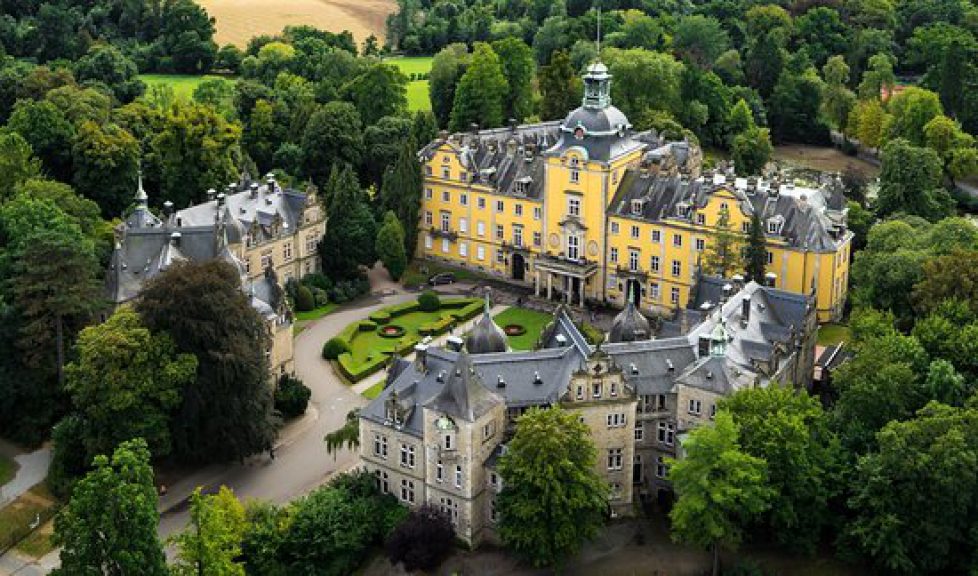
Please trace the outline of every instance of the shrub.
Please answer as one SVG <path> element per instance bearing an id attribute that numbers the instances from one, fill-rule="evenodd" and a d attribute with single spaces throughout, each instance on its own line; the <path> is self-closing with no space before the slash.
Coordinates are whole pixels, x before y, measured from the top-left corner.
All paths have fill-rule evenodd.
<path id="1" fill-rule="evenodd" d="M 311 273 L 305 275 L 302 279 L 302 284 L 322 290 L 327 292 L 331 289 L 333 285 L 329 278 L 322 274 L 318 273 Z"/>
<path id="2" fill-rule="evenodd" d="M 392 317 L 390 313 L 384 310 L 380 310 L 375 312 L 369 316 L 369 320 L 373 321 L 379 325 L 383 325 L 389 323 Z"/>
<path id="3" fill-rule="evenodd" d="M 311 395 L 311 391 L 302 381 L 284 373 L 280 378 L 274 395 L 275 409 L 280 412 L 285 419 L 292 419 L 305 413 Z"/>
<path id="4" fill-rule="evenodd" d="M 416 510 L 410 512 L 409 516 L 397 526 L 386 543 L 386 552 L 392 564 L 403 563 L 406 571 L 411 572 L 417 570 L 432 571 L 439 566 L 451 550 L 455 535 L 451 521 L 447 513 L 433 504 L 425 504 Z"/>
<path id="5" fill-rule="evenodd" d="M 602 343 L 605 338 L 605 333 L 598 328 L 586 322 L 580 322 L 577 326 L 589 344 L 596 345 Z"/>
<path id="6" fill-rule="evenodd" d="M 371 332 L 376 330 L 378 326 L 377 323 L 367 320 L 365 321 L 361 321 L 358 326 L 358 331 L 363 332 Z"/>
<path id="7" fill-rule="evenodd" d="M 339 337 L 333 337 L 323 345 L 322 355 L 325 360 L 336 360 L 342 354 L 350 351 L 350 347 L 346 340 Z"/>
<path id="8" fill-rule="evenodd" d="M 296 299 L 297 295 L 300 284 L 293 278 L 289 278 L 285 284 L 285 291 L 288 297 L 292 299 L 293 303 Z"/>
<path id="9" fill-rule="evenodd" d="M 457 321 L 449 315 L 446 315 L 438 320 L 422 324 L 419 328 L 419 333 L 426 336 L 436 336 L 444 333 Z"/>
<path id="10" fill-rule="evenodd" d="M 385 308 L 392 318 L 394 318 L 413 312 L 417 311 L 421 308 L 419 302 L 415 300 L 392 306 Z"/>
<path id="11" fill-rule="evenodd" d="M 310 311 L 316 307 L 315 299 L 310 289 L 304 285 L 299 285 L 296 292 L 295 302 L 296 310 L 301 312 Z"/>
<path id="12" fill-rule="evenodd" d="M 420 310 L 426 312 L 433 312 L 439 310 L 441 305 L 439 297 L 435 292 L 429 290 L 422 293 L 418 298 L 418 302 Z"/>
<path id="13" fill-rule="evenodd" d="M 336 283 L 329 291 L 329 296 L 332 301 L 341 304 L 349 301 L 369 292 L 369 282 L 365 276 L 351 280 L 344 280 Z"/>
<path id="14" fill-rule="evenodd" d="M 309 286 L 309 289 L 313 296 L 315 303 L 315 307 L 320 307 L 325 306 L 328 302 L 328 293 L 324 290 L 321 289 L 314 286 Z"/>

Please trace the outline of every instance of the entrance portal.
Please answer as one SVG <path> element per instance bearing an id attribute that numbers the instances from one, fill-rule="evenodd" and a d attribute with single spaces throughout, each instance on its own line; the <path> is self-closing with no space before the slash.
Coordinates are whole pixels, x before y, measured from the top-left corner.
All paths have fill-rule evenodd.
<path id="1" fill-rule="evenodd" d="M 630 295 L 632 301 L 636 307 L 641 307 L 641 285 L 639 281 L 635 279 L 628 279 L 626 282 L 626 295 Z"/>
<path id="2" fill-rule="evenodd" d="M 523 281 L 525 277 L 526 264 L 524 256 L 518 253 L 514 253 L 512 256 L 512 279 L 519 281 Z"/>

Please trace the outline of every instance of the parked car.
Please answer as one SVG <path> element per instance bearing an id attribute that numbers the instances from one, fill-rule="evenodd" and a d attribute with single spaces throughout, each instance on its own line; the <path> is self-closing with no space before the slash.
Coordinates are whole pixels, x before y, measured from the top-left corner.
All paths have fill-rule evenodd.
<path id="1" fill-rule="evenodd" d="M 429 285 L 435 286 L 445 284 L 451 284 L 455 282 L 455 277 L 453 273 L 447 272 L 433 275 L 429 279 Z"/>

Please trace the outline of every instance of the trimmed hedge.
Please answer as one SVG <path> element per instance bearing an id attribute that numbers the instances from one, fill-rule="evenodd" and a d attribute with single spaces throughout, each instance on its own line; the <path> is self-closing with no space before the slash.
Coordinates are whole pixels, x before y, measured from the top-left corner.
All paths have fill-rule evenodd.
<path id="1" fill-rule="evenodd" d="M 440 335 L 448 331 L 449 327 L 456 323 L 456 320 L 450 315 L 446 315 L 436 321 L 430 322 L 423 324 L 419 327 L 419 333 L 426 336 L 435 336 Z"/>
<path id="2" fill-rule="evenodd" d="M 372 321 L 379 325 L 383 325 L 388 323 L 391 321 L 392 317 L 390 313 L 384 310 L 380 310 L 375 312 L 368 317 L 370 321 Z"/>
<path id="3" fill-rule="evenodd" d="M 417 299 L 421 311 L 432 312 L 439 310 L 441 306 L 440 297 L 433 291 L 428 290 L 422 293 Z"/>
<path id="4" fill-rule="evenodd" d="M 375 322 L 367 320 L 369 321 L 361 321 L 358 326 L 358 332 L 370 332 L 374 331 L 378 328 L 378 324 Z"/>
<path id="5" fill-rule="evenodd" d="M 394 318 L 413 312 L 420 310 L 419 303 L 415 300 L 396 305 L 391 306 L 383 309 L 393 318 Z"/>
<path id="6" fill-rule="evenodd" d="M 461 307 L 449 314 L 453 318 L 460 322 L 474 318 L 483 310 L 483 303 L 477 301 Z"/>
<path id="7" fill-rule="evenodd" d="M 343 354 L 349 354 L 350 350 L 350 346 L 348 342 L 339 336 L 337 336 L 327 341 L 323 346 L 322 353 L 323 358 L 329 360 L 335 360 Z"/>
<path id="8" fill-rule="evenodd" d="M 339 356 L 337 363 L 342 374 L 352 382 L 356 382 L 365 378 L 381 370 L 387 363 L 389 356 L 386 354 L 380 354 L 374 358 L 361 364 L 355 364 L 350 353 L 345 353 Z"/>

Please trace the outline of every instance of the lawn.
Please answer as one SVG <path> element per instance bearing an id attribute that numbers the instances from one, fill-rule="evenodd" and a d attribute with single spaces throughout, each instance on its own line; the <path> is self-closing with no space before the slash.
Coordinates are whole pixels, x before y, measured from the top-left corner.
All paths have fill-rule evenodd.
<path id="1" fill-rule="evenodd" d="M 381 393 L 384 388 L 385 381 L 383 379 L 363 392 L 362 395 L 366 398 L 371 400 L 376 398 Z"/>
<path id="2" fill-rule="evenodd" d="M 203 80 L 222 78 L 221 76 L 207 75 L 198 76 L 192 75 L 143 74 L 138 77 L 149 87 L 156 85 L 169 85 L 173 90 L 175 95 L 179 98 L 191 99 L 194 91 Z"/>
<path id="3" fill-rule="evenodd" d="M 444 309 L 433 312 L 424 312 L 418 311 L 405 314 L 391 320 L 388 324 L 399 326 L 405 330 L 405 335 L 401 338 L 384 338 L 375 330 L 358 332 L 352 342 L 351 348 L 354 364 L 361 364 L 374 358 L 379 354 L 384 354 L 393 351 L 402 339 L 414 337 L 417 341 L 422 339 L 419 330 L 422 325 L 439 320 L 445 314 L 451 311 Z"/>
<path id="4" fill-rule="evenodd" d="M 310 311 L 296 312 L 295 319 L 300 322 L 306 322 L 318 319 L 330 313 L 338 307 L 338 304 L 331 302 L 323 306 Z"/>
<path id="5" fill-rule="evenodd" d="M 510 324 L 520 324 L 527 330 L 523 335 L 508 337 L 510 347 L 514 350 L 533 350 L 544 328 L 551 322 L 553 317 L 549 314 L 534 311 L 521 308 L 512 307 L 505 310 L 494 317 L 495 323 L 502 328 Z"/>
<path id="6" fill-rule="evenodd" d="M 428 80 L 416 80 L 408 82 L 407 91 L 408 106 L 411 111 L 425 110 L 426 111 L 431 109 Z M 386 61 L 397 66 L 402 72 L 410 77 L 411 74 L 426 74 L 430 73 L 433 57 L 398 57 L 389 59 Z"/>
<path id="7" fill-rule="evenodd" d="M 12 480 L 18 467 L 17 463 L 13 460 L 4 456 L 0 456 L 0 487 Z"/>
<path id="8" fill-rule="evenodd" d="M 54 550 L 55 546 L 52 541 L 53 529 L 53 521 L 49 521 L 36 530 L 27 537 L 17 544 L 16 549 L 33 558 L 40 558 Z"/>
<path id="9" fill-rule="evenodd" d="M 0 549 L 4 549 L 16 543 L 29 534 L 31 530 L 30 526 L 39 518 L 41 525 L 52 517 L 56 510 L 57 501 L 49 492 L 43 482 L 31 488 L 31 489 L 0 510 Z"/>
<path id="10" fill-rule="evenodd" d="M 818 328 L 817 345 L 826 346 L 849 341 L 851 338 L 850 330 L 848 326 L 837 324 L 824 324 Z"/>

